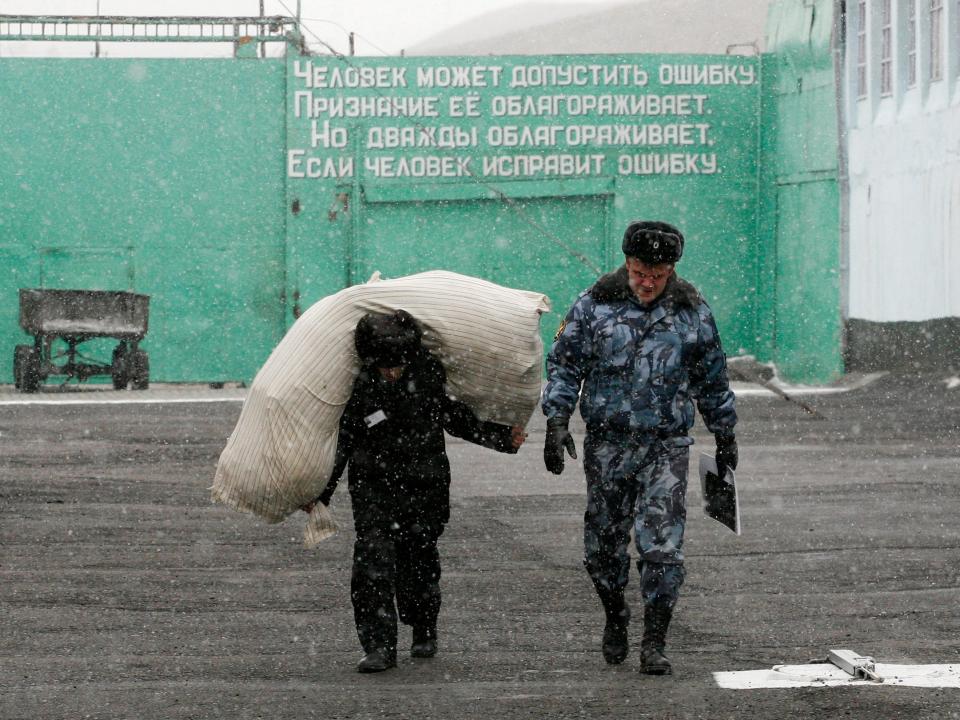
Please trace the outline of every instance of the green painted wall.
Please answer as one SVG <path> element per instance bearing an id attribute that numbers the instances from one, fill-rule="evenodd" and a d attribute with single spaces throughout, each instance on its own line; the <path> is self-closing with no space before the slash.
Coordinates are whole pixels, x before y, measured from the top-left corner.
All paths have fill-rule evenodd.
<path id="1" fill-rule="evenodd" d="M 439 267 L 544 292 L 553 300 L 554 310 L 543 322 L 544 339 L 549 342 L 562 314 L 598 274 L 569 250 L 585 255 L 594 267 L 607 272 L 624 261 L 618 247 L 623 228 L 634 218 L 661 219 L 677 224 L 689 238 L 679 272 L 699 285 L 717 312 L 725 342 L 732 353 L 753 352 L 758 298 L 756 294 L 759 68 L 756 58 L 683 55 L 288 59 L 288 205 L 296 210 L 289 222 L 291 288 L 303 307 L 349 282 L 361 282 L 376 268 L 388 277 Z M 542 172 L 527 162 L 559 162 L 558 157 L 584 161 L 580 172 Z M 415 177 L 418 164 L 449 170 L 432 177 Z M 654 158 L 676 164 L 653 173 L 642 172 Z M 651 133 L 662 130 L 687 136 L 656 143 Z M 651 132 L 638 143 L 620 131 Z M 406 104 L 411 97 L 428 100 L 427 109 Z M 335 261 L 343 255 L 352 259 L 345 273 Z M 397 102 L 407 113 L 398 117 L 386 103 Z M 451 141 L 446 148 L 439 141 L 445 132 Z"/>
<path id="2" fill-rule="evenodd" d="M 838 131 L 835 74 L 832 51 L 833 0 L 798 3 L 792 0 L 771 2 L 768 20 L 767 51 L 762 60 L 763 105 L 761 129 L 761 175 L 758 282 L 762 297 L 770 299 L 758 307 L 757 357 L 777 363 L 781 376 L 799 382 L 825 382 L 842 374 L 842 343 L 840 201 L 838 178 Z"/>
<path id="3" fill-rule="evenodd" d="M 30 340 L 19 328 L 17 290 L 21 287 L 74 287 L 135 291 L 151 295 L 150 328 L 143 346 L 150 353 L 152 377 L 158 381 L 195 380 L 215 381 L 249 378 L 284 332 L 282 295 L 284 286 L 284 65 L 280 62 L 193 60 L 0 59 L 0 264 L 9 270 L 0 275 L 0 381 L 11 381 L 13 345 Z"/>
<path id="4" fill-rule="evenodd" d="M 11 269 L 0 280 L 0 343 L 0 381 L 10 381 L 13 346 L 29 339 L 17 326 L 17 288 L 39 286 L 134 290 L 152 295 L 150 329 L 145 342 L 154 381 L 249 381 L 297 314 L 316 300 L 379 271 L 388 277 L 439 267 L 547 293 L 555 305 L 542 327 L 548 341 L 568 305 L 597 275 L 622 263 L 618 238 L 633 218 L 663 219 L 681 226 L 689 240 L 679 271 L 702 289 L 717 314 L 727 352 L 777 360 L 786 378 L 825 379 L 835 372 L 833 339 L 811 315 L 795 312 L 808 302 L 827 309 L 832 291 L 829 214 L 836 179 L 819 177 L 830 153 L 812 154 L 793 133 L 811 133 L 825 116 L 812 101 L 825 98 L 818 85 L 795 94 L 784 59 L 701 56 L 606 56 L 466 58 L 301 58 L 292 53 L 287 59 L 183 60 L 0 60 L 0 94 L 6 111 L 0 127 L 0 262 Z M 822 226 L 814 241 L 799 230 L 812 212 Z M 409 118 L 410 103 L 427 103 L 435 111 Z M 812 55 L 809 76 L 820 78 L 819 54 Z M 390 110 L 406 102 L 407 115 Z"/>

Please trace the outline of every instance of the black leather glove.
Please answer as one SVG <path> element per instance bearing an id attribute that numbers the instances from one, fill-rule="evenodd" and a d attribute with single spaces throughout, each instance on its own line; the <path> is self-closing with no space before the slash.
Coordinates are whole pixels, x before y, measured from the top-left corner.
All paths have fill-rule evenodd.
<path id="1" fill-rule="evenodd" d="M 573 459 L 577 458 L 575 443 L 568 429 L 569 418 L 557 416 L 547 420 L 547 427 L 544 450 L 544 462 L 547 470 L 554 474 L 561 474 L 564 468 L 564 448 Z"/>
<path id="2" fill-rule="evenodd" d="M 738 448 L 734 433 L 719 433 L 715 435 L 716 441 L 716 453 L 715 458 L 719 476 L 721 479 L 725 476 L 728 468 L 732 470 L 736 469 L 738 462 Z"/>

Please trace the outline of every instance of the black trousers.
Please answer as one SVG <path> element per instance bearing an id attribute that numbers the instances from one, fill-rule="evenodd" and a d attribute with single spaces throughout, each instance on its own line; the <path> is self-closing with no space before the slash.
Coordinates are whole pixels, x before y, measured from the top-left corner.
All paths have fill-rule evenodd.
<path id="1" fill-rule="evenodd" d="M 350 487 L 356 535 L 351 584 L 351 596 L 358 636 L 365 653 L 380 649 L 395 654 L 397 645 L 397 619 L 411 626 L 435 626 L 441 605 L 440 579 L 441 568 L 437 542 L 443 532 L 449 500 L 438 504 L 435 491 L 422 495 L 375 479 L 366 478 Z"/>

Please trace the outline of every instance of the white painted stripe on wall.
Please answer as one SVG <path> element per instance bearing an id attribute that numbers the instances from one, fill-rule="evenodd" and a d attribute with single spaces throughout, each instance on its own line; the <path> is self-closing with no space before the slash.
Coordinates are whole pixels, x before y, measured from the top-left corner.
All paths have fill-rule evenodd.
<path id="1" fill-rule="evenodd" d="M 248 390 L 237 390 L 219 397 L 190 396 L 189 392 L 204 392 L 202 391 L 183 391 L 175 397 L 167 396 L 141 397 L 108 397 L 109 393 L 114 391 L 83 391 L 75 393 L 70 397 L 61 397 L 55 394 L 25 395 L 12 391 L 6 393 L 0 390 L 0 406 L 35 405 L 65 406 L 72 405 L 105 405 L 235 403 L 243 403 L 247 396 Z M 857 382 L 842 386 L 801 386 L 777 385 L 780 389 L 792 396 L 802 396 L 836 394 L 860 388 L 880 377 L 883 373 L 867 374 Z M 759 385 L 746 383 L 731 383 L 731 387 L 737 397 L 780 397 L 771 391 Z"/>
<path id="2" fill-rule="evenodd" d="M 0 399 L 0 406 L 48 405 L 53 406 L 86 405 L 107 405 L 192 404 L 243 402 L 244 398 L 234 396 L 218 398 L 189 397 L 123 398 L 115 398 L 99 397 L 93 393 L 83 393 L 78 396 L 67 398 L 50 396 L 46 397 L 30 396 L 23 396 Z"/>

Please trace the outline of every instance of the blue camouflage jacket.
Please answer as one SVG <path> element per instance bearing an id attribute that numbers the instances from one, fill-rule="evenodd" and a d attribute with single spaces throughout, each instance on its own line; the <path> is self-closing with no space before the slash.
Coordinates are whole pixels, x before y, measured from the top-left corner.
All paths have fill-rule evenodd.
<path id="1" fill-rule="evenodd" d="M 694 400 L 711 433 L 732 432 L 737 420 L 734 395 L 729 387 L 725 357 L 711 309 L 694 286 L 674 275 L 659 298 L 649 306 L 642 305 L 629 287 L 625 266 L 601 278 L 594 286 L 580 295 L 561 325 L 547 359 L 547 381 L 542 400 L 542 410 L 547 417 L 569 417 L 580 397 L 580 410 L 590 432 L 607 432 L 615 434 L 654 434 L 660 437 L 685 437 L 695 421 Z"/>

